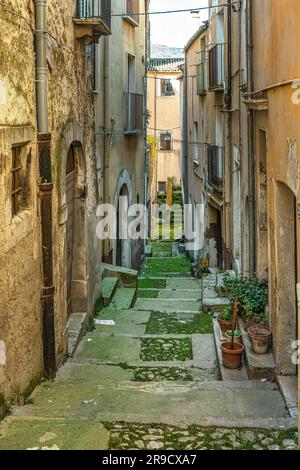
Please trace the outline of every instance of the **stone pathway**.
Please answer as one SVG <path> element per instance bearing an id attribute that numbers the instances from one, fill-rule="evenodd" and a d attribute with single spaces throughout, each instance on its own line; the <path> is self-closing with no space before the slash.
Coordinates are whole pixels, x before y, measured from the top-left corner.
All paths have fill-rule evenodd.
<path id="1" fill-rule="evenodd" d="M 182 449 L 295 449 L 297 440 L 296 423 L 289 416 L 280 393 L 274 384 L 245 380 L 239 382 L 232 380 L 221 381 L 213 334 L 213 313 L 222 303 L 214 291 L 215 274 L 208 275 L 202 282 L 191 277 L 190 260 L 178 256 L 170 243 L 154 244 L 154 257 L 146 259 L 139 279 L 138 298 L 133 308 L 126 308 L 130 303 L 127 290 L 125 299 L 119 298 L 98 313 L 95 320 L 114 320 L 115 326 L 100 325 L 96 321 L 94 329 L 83 338 L 74 357 L 61 368 L 55 382 L 46 382 L 37 388 L 26 405 L 14 409 L 12 414 L 0 425 L 0 449 Z M 206 309 L 211 313 L 202 313 L 202 308 L 209 300 L 210 306 Z"/>

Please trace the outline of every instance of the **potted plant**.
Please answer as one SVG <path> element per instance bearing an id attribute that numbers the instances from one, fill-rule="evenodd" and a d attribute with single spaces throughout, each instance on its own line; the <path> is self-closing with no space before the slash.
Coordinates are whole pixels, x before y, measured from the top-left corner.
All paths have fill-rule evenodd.
<path id="1" fill-rule="evenodd" d="M 248 327 L 247 332 L 252 344 L 253 351 L 258 354 L 265 354 L 268 352 L 270 341 L 271 336 L 271 332 L 268 327 L 265 326 L 265 325 L 261 325 L 257 324 L 259 325 L 255 325 Z"/>
<path id="2" fill-rule="evenodd" d="M 242 335 L 240 330 L 236 329 L 234 332 L 234 341 L 240 343 L 242 343 Z M 227 341 L 231 340 L 233 335 L 233 331 L 232 330 L 228 330 L 225 335 L 227 340 Z"/>
<path id="3" fill-rule="evenodd" d="M 227 331 L 228 330 L 232 327 L 233 315 L 232 310 L 228 308 L 224 308 L 220 315 L 218 317 L 218 321 L 223 335 L 225 335 Z"/>
<path id="4" fill-rule="evenodd" d="M 222 353 L 223 357 L 224 366 L 227 368 L 232 369 L 236 369 L 240 368 L 242 364 L 242 360 L 244 352 L 244 345 L 238 342 L 234 341 L 225 341 L 221 346 Z"/>
<path id="5" fill-rule="evenodd" d="M 242 360 L 244 352 L 244 345 L 240 343 L 235 341 L 235 334 L 237 322 L 238 297 L 234 298 L 234 306 L 233 310 L 232 319 L 231 340 L 225 342 L 221 345 L 221 349 L 223 358 L 223 362 L 225 367 L 231 369 L 236 369 L 240 368 L 242 364 Z"/>

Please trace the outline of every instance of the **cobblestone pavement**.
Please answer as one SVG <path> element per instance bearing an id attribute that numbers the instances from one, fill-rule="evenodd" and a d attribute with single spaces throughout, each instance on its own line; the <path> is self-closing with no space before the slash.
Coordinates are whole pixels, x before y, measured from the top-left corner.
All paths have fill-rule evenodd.
<path id="1" fill-rule="evenodd" d="M 188 427 L 184 426 L 177 427 L 152 425 L 151 427 L 143 427 L 139 425 L 130 425 L 122 423 L 107 425 L 110 430 L 110 448 L 118 450 L 130 450 L 134 449 L 139 450 L 200 450 L 297 450 L 298 434 L 297 429 L 292 429 L 288 431 L 268 430 L 238 429 L 216 428 L 203 428 L 196 426 L 192 426 Z"/>

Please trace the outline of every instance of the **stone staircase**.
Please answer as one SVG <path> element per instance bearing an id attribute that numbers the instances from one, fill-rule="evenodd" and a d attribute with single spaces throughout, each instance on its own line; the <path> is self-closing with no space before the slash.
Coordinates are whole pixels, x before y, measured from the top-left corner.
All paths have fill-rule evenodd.
<path id="1" fill-rule="evenodd" d="M 296 418 L 291 416 L 276 383 L 268 381 L 250 380 L 245 366 L 239 371 L 224 370 L 219 353 L 220 333 L 213 318 L 220 305 L 213 292 L 216 282 L 216 273 L 211 273 L 201 281 L 190 276 L 190 262 L 184 258 L 172 257 L 162 256 L 159 262 L 153 263 L 154 258 L 147 259 L 139 277 L 135 271 L 121 269 L 106 265 L 102 269 L 104 283 L 102 294 L 103 308 L 96 318 L 95 329 L 87 333 L 81 342 L 73 358 L 62 367 L 55 382 L 47 382 L 36 389 L 32 397 L 33 404 L 15 408 L 10 424 L 13 434 L 11 439 L 26 448 L 26 442 L 33 442 L 32 437 L 36 436 L 35 442 L 60 427 L 74 436 L 75 430 L 83 436 L 93 436 L 96 431 L 99 438 L 98 448 L 107 448 L 107 437 L 100 423 L 134 423 L 140 426 L 150 425 L 220 427 L 224 428 L 285 429 L 298 426 Z M 208 298 L 216 302 L 208 309 L 210 313 L 202 313 L 202 307 Z M 30 425 L 30 438 L 22 431 Z M 86 446 L 94 445 L 87 439 Z"/>

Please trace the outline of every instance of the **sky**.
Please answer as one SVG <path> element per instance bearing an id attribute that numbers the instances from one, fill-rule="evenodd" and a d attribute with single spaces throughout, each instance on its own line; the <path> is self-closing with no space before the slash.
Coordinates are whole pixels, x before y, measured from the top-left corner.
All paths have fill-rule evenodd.
<path id="1" fill-rule="evenodd" d="M 204 10 L 198 15 L 191 14 L 190 12 L 184 13 L 153 15 L 151 15 L 151 40 L 152 44 L 160 44 L 173 47 L 183 48 L 191 37 L 199 27 L 208 17 L 208 11 Z M 150 0 L 150 11 L 158 11 L 182 9 L 193 9 L 207 6 L 208 0 Z M 192 18 L 196 16 L 199 18 Z"/>

